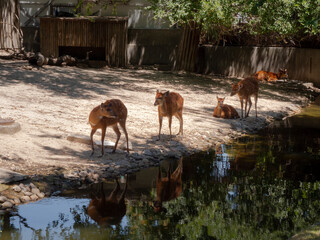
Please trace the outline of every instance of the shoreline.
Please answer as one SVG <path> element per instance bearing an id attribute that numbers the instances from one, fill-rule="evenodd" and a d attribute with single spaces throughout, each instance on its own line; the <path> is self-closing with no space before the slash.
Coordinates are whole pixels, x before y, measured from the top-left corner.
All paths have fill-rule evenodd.
<path id="1" fill-rule="evenodd" d="M 296 81 L 282 82 L 278 84 L 260 84 L 260 92 L 258 100 L 258 118 L 253 117 L 254 109 L 246 120 L 232 119 L 219 119 L 211 117 L 216 103 L 216 96 L 226 96 L 225 104 L 231 104 L 239 113 L 240 104 L 237 96 L 230 97 L 231 84 L 240 80 L 235 78 L 185 73 L 162 72 L 154 70 L 110 69 L 84 69 L 73 67 L 64 67 L 46 66 L 42 68 L 26 69 L 27 61 L 8 61 L 0 60 L 0 100 L 3 104 L 0 117 L 12 118 L 21 125 L 21 131 L 11 135 L 1 134 L 0 162 L 3 168 L 24 174 L 29 178 L 26 182 L 38 183 L 44 181 L 43 186 L 38 187 L 49 195 L 54 191 L 70 187 L 81 187 L 83 183 L 90 184 L 105 178 L 112 178 L 122 174 L 136 172 L 145 168 L 156 166 L 165 158 L 177 158 L 214 148 L 217 143 L 225 143 L 242 136 L 256 133 L 276 120 L 297 114 L 311 102 L 310 97 L 316 90 Z M 103 101 L 112 98 L 120 98 L 128 109 L 127 128 L 132 149 L 128 158 L 121 146 L 126 141 L 122 130 L 116 154 L 110 154 L 111 149 L 106 148 L 104 157 L 99 158 L 100 148 L 96 145 L 94 155 L 90 158 L 91 150 L 90 145 L 67 140 L 68 137 L 76 135 L 89 136 L 91 129 L 87 123 L 89 112 Z M 158 124 L 157 108 L 153 106 L 156 89 L 179 92 L 185 98 L 184 111 L 184 135 L 182 139 L 175 136 L 169 140 L 168 118 L 163 121 L 162 140 L 158 141 Z M 106 140 L 114 142 L 116 137 L 112 129 L 107 128 Z M 178 133 L 179 121 L 174 118 L 172 125 L 173 134 Z M 100 134 L 95 134 L 94 140 L 99 140 Z M 56 189 L 48 191 L 49 185 Z"/>

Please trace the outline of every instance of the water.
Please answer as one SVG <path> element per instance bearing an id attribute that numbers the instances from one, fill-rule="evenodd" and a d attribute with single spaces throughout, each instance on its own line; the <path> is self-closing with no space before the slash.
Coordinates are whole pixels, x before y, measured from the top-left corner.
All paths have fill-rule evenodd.
<path id="1" fill-rule="evenodd" d="M 287 239 L 295 233 L 313 224 L 320 224 L 320 97 L 316 103 L 298 115 L 276 123 L 267 129 L 254 136 L 240 138 L 229 145 L 220 145 L 211 151 L 200 153 L 183 160 L 182 183 L 182 193 L 176 198 L 163 203 L 162 211 L 155 213 L 153 203 L 156 197 L 156 181 L 159 168 L 150 168 L 129 176 L 126 198 L 126 213 L 117 224 L 97 223 L 87 213 L 91 193 L 99 194 L 99 185 L 94 186 L 90 189 L 75 191 L 71 196 L 67 192 L 59 196 L 19 206 L 17 211 L 2 216 L 0 239 L 142 239 Z M 171 163 L 173 171 L 179 164 L 171 159 L 161 163 L 161 170 L 164 177 Z M 116 185 L 112 179 L 104 184 L 104 193 L 109 194 Z M 126 180 L 123 176 L 120 180 L 121 192 L 124 188 Z"/>

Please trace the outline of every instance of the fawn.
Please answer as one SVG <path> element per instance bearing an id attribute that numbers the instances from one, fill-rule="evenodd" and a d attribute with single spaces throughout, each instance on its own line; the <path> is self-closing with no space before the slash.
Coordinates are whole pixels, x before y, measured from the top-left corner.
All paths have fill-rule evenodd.
<path id="1" fill-rule="evenodd" d="M 213 115 L 213 117 L 229 119 L 232 119 L 239 118 L 239 115 L 235 108 L 229 105 L 225 104 L 223 104 L 225 98 L 221 98 L 217 97 L 217 105 L 214 110 Z"/>
<path id="2" fill-rule="evenodd" d="M 236 84 L 232 84 L 232 87 L 231 96 L 238 94 L 240 100 L 241 106 L 241 118 L 243 118 L 243 100 L 245 100 L 245 118 L 249 116 L 250 109 L 252 104 L 251 100 L 251 96 L 253 95 L 255 99 L 255 104 L 256 118 L 257 116 L 257 103 L 259 87 L 258 82 L 255 77 L 247 77 Z M 247 102 L 249 102 L 249 108 L 247 112 L 247 109 Z"/>
<path id="3" fill-rule="evenodd" d="M 104 154 L 104 140 L 107 126 L 111 126 L 112 127 L 117 136 L 116 142 L 112 153 L 116 152 L 117 145 L 121 135 L 117 124 L 118 122 L 124 132 L 126 137 L 127 147 L 127 153 L 129 153 L 128 138 L 127 130 L 126 129 L 127 109 L 121 100 L 117 99 L 111 99 L 94 108 L 90 113 L 89 118 L 89 122 L 92 128 L 90 136 L 92 151 L 91 156 L 94 152 L 93 136 L 97 129 L 101 129 L 102 133 L 101 138 L 101 156 L 105 155 Z"/>
<path id="4" fill-rule="evenodd" d="M 178 134 L 179 136 L 179 134 L 183 135 L 183 119 L 182 115 L 183 109 L 183 104 L 184 100 L 180 94 L 179 93 L 171 92 L 167 91 L 163 93 L 157 90 L 155 98 L 155 101 L 154 106 L 158 106 L 159 128 L 159 139 L 160 141 L 160 136 L 162 125 L 162 121 L 164 116 L 169 118 L 169 122 L 170 138 L 171 136 L 171 129 L 172 117 L 174 116 L 179 119 L 180 124 L 180 128 Z"/>
<path id="5" fill-rule="evenodd" d="M 159 168 L 157 180 L 156 189 L 157 196 L 156 199 L 153 203 L 154 209 L 155 212 L 166 211 L 166 209 L 162 207 L 162 203 L 166 201 L 169 201 L 176 198 L 181 194 L 182 190 L 182 182 L 183 162 L 183 158 L 181 157 L 178 165 L 174 172 L 171 175 L 171 166 L 170 164 L 168 171 L 167 176 L 168 177 L 162 178 L 161 177 L 160 165 Z"/>
<path id="6" fill-rule="evenodd" d="M 287 69 L 281 68 L 279 69 L 279 73 L 276 73 L 264 71 L 259 71 L 254 74 L 254 76 L 258 79 L 256 80 L 263 81 L 274 82 L 280 79 L 284 78 L 284 79 L 288 78 Z"/>
<path id="7" fill-rule="evenodd" d="M 92 192 L 91 195 L 91 200 L 88 207 L 88 215 L 95 221 L 100 225 L 108 224 L 111 225 L 119 224 L 126 212 L 125 197 L 127 189 L 128 176 L 127 175 L 126 183 L 125 187 L 119 198 L 117 196 L 120 190 L 119 181 L 116 178 L 116 186 L 109 196 L 106 199 L 103 188 L 103 183 L 101 183 L 100 190 L 100 198 L 96 197 Z"/>

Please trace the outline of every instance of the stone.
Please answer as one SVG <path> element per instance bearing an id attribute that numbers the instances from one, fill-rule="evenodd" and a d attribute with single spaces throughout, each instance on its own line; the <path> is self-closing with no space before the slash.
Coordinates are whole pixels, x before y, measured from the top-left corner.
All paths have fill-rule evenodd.
<path id="1" fill-rule="evenodd" d="M 0 203 L 6 202 L 8 200 L 7 197 L 3 196 L 0 196 Z"/>
<path id="2" fill-rule="evenodd" d="M 5 125 L 0 125 L 0 134 L 9 134 L 11 135 L 15 133 L 20 131 L 21 129 L 21 127 L 19 123 L 15 122 L 14 123 Z"/>
<path id="3" fill-rule="evenodd" d="M 127 145 L 126 141 L 122 143 L 119 148 L 123 150 L 127 150 Z M 132 144 L 129 140 L 128 142 L 128 146 L 130 151 L 133 150 Z"/>
<path id="4" fill-rule="evenodd" d="M 9 201 L 7 201 L 3 203 L 2 206 L 3 209 L 12 208 L 13 206 L 13 204 Z"/>
<path id="5" fill-rule="evenodd" d="M 46 195 L 42 192 L 41 192 L 36 195 L 40 198 L 44 198 L 45 196 Z"/>
<path id="6" fill-rule="evenodd" d="M 28 185 L 32 188 L 38 188 L 32 183 L 31 183 Z"/>
<path id="7" fill-rule="evenodd" d="M 26 203 L 24 202 L 29 202 L 31 200 L 29 196 L 24 196 L 20 197 L 21 202 Z"/>
<path id="8" fill-rule="evenodd" d="M 38 196 L 35 194 L 34 194 L 30 196 L 30 198 L 33 202 L 34 201 L 38 200 Z"/>
<path id="9" fill-rule="evenodd" d="M 17 185 L 13 186 L 12 189 L 16 192 L 21 192 L 22 189 Z"/>
<path id="10" fill-rule="evenodd" d="M 79 176 L 84 178 L 85 177 L 89 174 L 85 171 L 81 171 L 79 174 Z"/>
<path id="11" fill-rule="evenodd" d="M 16 205 L 20 204 L 21 202 L 19 198 L 14 198 L 13 200 Z"/>
<path id="12" fill-rule="evenodd" d="M 22 193 L 26 196 L 30 196 L 34 194 L 33 193 L 26 191 L 28 192 L 24 192 Z"/>
<path id="13" fill-rule="evenodd" d="M 31 191 L 33 194 L 37 194 L 41 192 L 40 191 L 38 188 L 32 188 Z"/>
<path id="14" fill-rule="evenodd" d="M 24 180 L 28 177 L 22 174 L 11 171 L 6 169 L 0 168 L 0 183 L 8 183 L 20 181 Z"/>

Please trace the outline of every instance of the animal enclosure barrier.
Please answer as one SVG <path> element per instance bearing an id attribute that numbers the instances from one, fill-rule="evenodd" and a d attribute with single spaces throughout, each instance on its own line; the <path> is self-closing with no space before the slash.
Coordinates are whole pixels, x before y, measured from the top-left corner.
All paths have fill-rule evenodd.
<path id="1" fill-rule="evenodd" d="M 128 17 L 92 17 L 66 18 L 44 17 L 40 19 L 40 50 L 43 55 L 49 57 L 49 56 L 56 57 L 66 54 L 72 55 L 74 57 L 83 58 L 90 57 L 88 59 L 105 60 L 109 66 L 121 67 L 126 65 L 127 59 L 126 53 L 127 45 Z"/>

